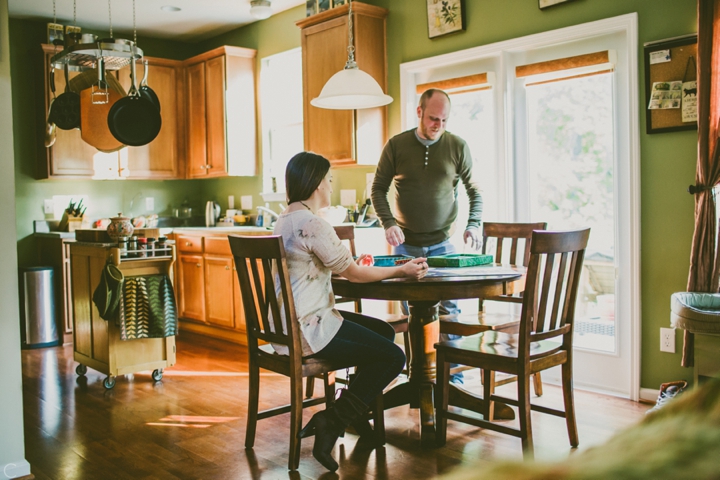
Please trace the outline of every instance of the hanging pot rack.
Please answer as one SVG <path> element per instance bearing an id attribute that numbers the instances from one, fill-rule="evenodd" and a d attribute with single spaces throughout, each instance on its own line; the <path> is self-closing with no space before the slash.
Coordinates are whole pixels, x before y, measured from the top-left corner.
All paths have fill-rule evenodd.
<path id="1" fill-rule="evenodd" d="M 118 70 L 129 64 L 133 60 L 139 60 L 143 58 L 143 51 L 135 46 L 135 42 L 130 40 L 109 38 L 102 39 L 95 43 L 77 44 L 67 48 L 52 57 L 50 61 L 52 66 L 62 69 L 66 63 L 70 71 L 83 71 L 95 68 L 98 58 L 103 57 L 106 70 Z"/>
<path id="2" fill-rule="evenodd" d="M 82 71 L 95 69 L 99 58 L 103 58 L 104 70 L 118 70 L 128 65 L 133 61 L 142 60 L 144 51 L 136 47 L 137 35 L 135 13 L 135 0 L 133 0 L 133 40 L 119 39 L 113 38 L 111 1 L 108 0 L 109 26 L 110 37 L 98 40 L 92 43 L 81 43 L 70 46 L 52 57 L 50 62 L 53 67 L 62 69 L 67 65 L 69 71 Z M 73 24 L 76 24 L 76 1 L 73 0 Z M 55 14 L 55 1 L 53 1 L 53 8 Z"/>

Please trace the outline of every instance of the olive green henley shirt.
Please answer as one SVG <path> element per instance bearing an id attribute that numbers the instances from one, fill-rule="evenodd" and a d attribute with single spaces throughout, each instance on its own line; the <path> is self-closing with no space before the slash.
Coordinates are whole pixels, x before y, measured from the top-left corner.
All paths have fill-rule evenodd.
<path id="1" fill-rule="evenodd" d="M 420 143 L 413 129 L 394 136 L 384 147 L 377 169 L 372 187 L 372 203 L 384 229 L 397 225 L 403 230 L 406 245 L 425 247 L 440 243 L 448 239 L 458 211 L 457 199 L 458 185 L 462 180 L 469 198 L 470 206 L 467 228 L 479 228 L 481 224 L 482 208 L 482 199 L 479 187 L 472 179 L 472 160 L 470 151 L 465 141 L 447 131 L 435 142 L 427 146 Z M 396 187 L 394 217 L 388 202 L 388 191 L 393 180 Z"/>

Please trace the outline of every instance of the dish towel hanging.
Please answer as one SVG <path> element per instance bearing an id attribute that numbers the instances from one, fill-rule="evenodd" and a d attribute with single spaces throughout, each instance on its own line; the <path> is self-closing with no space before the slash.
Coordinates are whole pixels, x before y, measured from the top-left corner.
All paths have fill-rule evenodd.
<path id="1" fill-rule="evenodd" d="M 161 338 L 175 335 L 177 330 L 177 311 L 172 283 L 167 275 L 149 275 L 145 276 L 126 277 L 123 283 L 123 293 L 120 298 L 119 313 L 117 319 L 120 330 L 121 340 L 127 340 L 145 338 Z"/>

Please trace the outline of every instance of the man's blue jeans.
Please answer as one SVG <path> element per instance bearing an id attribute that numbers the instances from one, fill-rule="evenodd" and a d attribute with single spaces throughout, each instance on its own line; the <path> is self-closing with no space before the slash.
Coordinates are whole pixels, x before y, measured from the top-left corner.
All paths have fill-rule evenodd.
<path id="1" fill-rule="evenodd" d="M 414 257 L 423 257 L 436 256 L 456 253 L 457 251 L 454 245 L 448 240 L 428 247 L 420 247 L 402 244 L 394 248 L 394 253 L 400 255 L 408 255 Z M 440 315 L 455 314 L 462 313 L 456 301 L 452 300 L 440 301 L 439 310 Z M 450 380 L 455 383 L 463 383 L 463 375 L 461 371 L 460 373 L 450 375 Z M 456 335 L 440 334 L 440 340 L 443 341 L 456 339 L 461 337 Z M 401 304 L 401 308 L 404 314 L 408 315 L 408 304 L 404 300 Z M 451 368 L 456 365 L 451 364 Z"/>
<path id="2" fill-rule="evenodd" d="M 368 405 L 378 396 L 389 383 L 399 375 L 406 361 L 406 357 L 401 348 L 394 343 L 395 332 L 392 326 L 378 319 L 353 312 L 339 311 L 344 319 L 340 328 L 329 344 L 312 357 L 351 363 L 357 367 L 356 374 L 347 389 L 367 405 Z"/>
<path id="3" fill-rule="evenodd" d="M 436 256 L 456 253 L 456 249 L 450 241 L 447 240 L 438 244 L 426 247 L 420 247 L 404 244 L 394 247 L 394 253 L 398 255 L 406 255 L 414 257 L 423 257 Z M 439 312 L 441 315 L 452 314 L 459 314 L 460 310 L 456 301 L 450 300 L 440 302 Z M 408 315 L 408 309 L 407 302 L 401 302 L 401 307 L 404 314 Z"/>

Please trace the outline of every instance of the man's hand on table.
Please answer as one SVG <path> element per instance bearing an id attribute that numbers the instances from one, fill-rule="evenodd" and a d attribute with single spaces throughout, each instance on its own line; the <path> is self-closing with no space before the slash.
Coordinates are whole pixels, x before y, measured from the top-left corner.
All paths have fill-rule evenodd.
<path id="1" fill-rule="evenodd" d="M 405 242 L 404 235 L 400 227 L 396 226 L 392 226 L 385 231 L 386 240 L 391 246 L 396 247 Z"/>
<path id="2" fill-rule="evenodd" d="M 478 229 L 473 228 L 465 230 L 463 237 L 465 245 L 469 243 L 472 249 L 478 251 L 482 246 L 482 238 L 479 234 Z"/>

